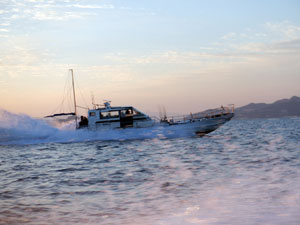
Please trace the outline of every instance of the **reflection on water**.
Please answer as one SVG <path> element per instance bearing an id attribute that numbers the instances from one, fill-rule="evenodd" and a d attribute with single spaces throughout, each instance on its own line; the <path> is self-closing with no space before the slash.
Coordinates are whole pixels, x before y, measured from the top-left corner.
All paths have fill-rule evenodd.
<path id="1" fill-rule="evenodd" d="M 0 224 L 155 224 L 160 225 L 207 224 L 300 224 L 300 148 L 300 119 L 275 119 L 268 120 L 232 121 L 208 136 L 200 138 L 155 139 L 128 141 L 102 141 L 71 143 L 53 143 L 29 145 L 0 145 Z"/>

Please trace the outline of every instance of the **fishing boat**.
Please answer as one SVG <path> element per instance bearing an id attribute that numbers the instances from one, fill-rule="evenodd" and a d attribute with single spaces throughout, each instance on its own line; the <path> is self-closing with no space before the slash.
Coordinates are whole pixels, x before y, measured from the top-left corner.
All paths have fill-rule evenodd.
<path id="1" fill-rule="evenodd" d="M 202 113 L 198 113 L 181 116 L 167 116 L 165 112 L 158 118 L 151 117 L 132 106 L 111 106 L 111 101 L 105 101 L 103 105 L 93 103 L 93 109 L 87 109 L 87 115 L 78 116 L 77 110 L 76 97 L 74 85 L 74 79 L 73 70 L 71 69 L 72 84 L 74 108 L 74 112 L 68 113 L 60 113 L 51 115 L 46 117 L 54 117 L 64 115 L 74 115 L 75 119 L 76 129 L 87 129 L 92 131 L 103 130 L 108 130 L 119 129 L 124 130 L 133 129 L 146 129 L 159 128 L 165 131 L 170 132 L 181 130 L 189 134 L 202 136 L 213 131 L 230 120 L 234 115 L 234 106 L 222 107 Z"/>

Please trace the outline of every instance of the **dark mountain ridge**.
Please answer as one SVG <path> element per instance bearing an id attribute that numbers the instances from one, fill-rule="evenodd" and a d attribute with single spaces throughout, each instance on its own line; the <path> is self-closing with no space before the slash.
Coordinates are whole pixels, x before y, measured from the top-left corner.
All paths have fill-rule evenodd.
<path id="1" fill-rule="evenodd" d="M 240 119 L 263 118 L 270 118 L 291 117 L 300 117 L 300 97 L 294 96 L 289 99 L 282 99 L 270 104 L 262 103 L 251 103 L 245 106 L 237 108 L 235 111 L 235 117 L 236 119 Z"/>

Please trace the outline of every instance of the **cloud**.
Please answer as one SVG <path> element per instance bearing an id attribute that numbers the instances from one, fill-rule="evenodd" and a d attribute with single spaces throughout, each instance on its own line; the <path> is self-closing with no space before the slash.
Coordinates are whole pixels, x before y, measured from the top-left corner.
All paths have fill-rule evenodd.
<path id="1" fill-rule="evenodd" d="M 9 11 L 1 10 L 0 9 L 0 14 L 3 14 L 8 12 Z"/>
<path id="2" fill-rule="evenodd" d="M 4 22 L 0 24 L 0 26 L 10 26 L 10 23 L 8 22 Z"/>
<path id="3" fill-rule="evenodd" d="M 255 43 L 272 43 L 286 41 L 295 39 L 300 38 L 300 27 L 288 21 L 276 22 L 278 23 L 271 22 L 267 22 L 263 24 L 255 29 L 251 28 L 245 28 L 241 33 L 235 32 L 230 32 L 221 36 L 220 40 L 228 44 Z"/>
<path id="4" fill-rule="evenodd" d="M 231 33 L 226 34 L 221 37 L 221 39 L 228 40 L 236 39 L 237 35 L 238 37 L 237 33 L 233 32 L 229 32 Z"/>
<path id="5" fill-rule="evenodd" d="M 5 14 L 5 17 L 1 18 L 6 21 L 3 23 L 9 23 L 9 24 L 21 19 L 23 20 L 33 20 L 44 21 L 46 20 L 51 21 L 56 21 L 78 19 L 83 19 L 92 16 L 98 15 L 96 11 L 91 12 L 91 9 L 105 10 L 110 9 L 114 9 L 114 5 L 110 4 L 95 5 L 87 4 L 80 4 L 80 1 L 56 0 L 50 0 L 46 1 L 40 0 L 25 0 L 23 1 L 6 1 L 5 8 L 0 10 L 0 16 Z M 79 2 L 75 4 L 69 4 L 75 2 Z"/>
<path id="6" fill-rule="evenodd" d="M 284 21 L 275 23 L 271 22 L 267 22 L 265 25 L 265 26 L 268 30 L 274 34 L 280 35 L 280 38 L 283 39 L 292 39 L 299 38 L 300 36 L 300 27 L 295 25 L 294 25 L 288 21 Z"/>
<path id="7" fill-rule="evenodd" d="M 289 39 L 289 35 L 285 40 L 271 39 L 267 42 L 261 38 L 268 31 L 268 27 L 271 26 L 274 33 L 286 33 L 282 26 L 277 25 L 273 27 L 270 22 L 264 31 L 260 31 L 253 29 L 245 29 L 242 33 L 233 32 L 223 35 L 218 43 L 199 47 L 195 51 L 173 50 L 154 52 L 150 52 L 142 54 L 122 53 L 111 53 L 101 57 L 105 58 L 107 64 L 101 70 L 108 74 L 105 80 L 111 76 L 120 77 L 129 77 L 129 74 L 137 73 L 144 69 L 150 74 L 158 74 L 159 70 L 163 71 L 168 70 L 178 74 L 188 73 L 193 74 L 205 73 L 214 70 L 227 67 L 232 67 L 236 65 L 251 63 L 256 60 L 260 60 L 277 54 L 282 56 L 292 54 L 300 54 L 300 34 L 298 39 Z M 7 43 L 6 48 L 3 45 L 0 55 L 2 59 L 2 65 L 8 65 L 12 66 L 10 69 L 13 70 L 13 66 L 18 66 L 18 68 L 23 68 L 35 65 L 40 65 L 50 60 L 55 61 L 55 57 L 42 51 L 35 47 L 31 47 L 27 44 L 12 41 Z M 54 11 L 50 10 L 46 11 L 37 11 L 28 9 L 25 13 L 32 16 L 36 20 L 66 20 L 85 16 L 84 12 L 64 12 L 64 15 L 59 15 Z M 300 28 L 291 24 L 285 27 L 293 37 L 297 37 L 296 33 Z M 0 27 L 0 37 L 7 37 L 8 29 Z M 229 39 L 243 36 L 247 36 L 249 38 L 237 39 Z M 116 69 L 112 69 L 110 65 L 120 65 Z M 13 49 L 8 46 L 15 46 Z M 280 27 L 276 30 L 274 27 Z M 16 48 L 19 46 L 23 48 Z"/>
<path id="8" fill-rule="evenodd" d="M 232 55 L 236 55 L 252 57 L 260 57 L 264 55 L 299 53 L 300 27 L 295 25 L 288 21 L 283 21 L 276 23 L 268 22 L 262 25 L 256 29 L 250 28 L 246 28 L 242 33 L 232 32 L 228 33 L 222 36 L 217 44 L 219 46 L 227 47 L 227 52 Z"/>
<path id="9" fill-rule="evenodd" d="M 75 19 L 82 19 L 88 16 L 96 15 L 95 13 L 91 13 L 75 12 L 66 12 L 59 14 L 55 11 L 48 11 L 46 12 L 36 12 L 32 13 L 32 19 L 41 21 L 45 20 L 60 21 Z"/>
<path id="10" fill-rule="evenodd" d="M 171 50 L 169 51 L 160 52 L 148 55 L 143 55 L 135 56 L 123 54 L 108 54 L 104 57 L 109 60 L 121 63 L 134 64 L 196 64 L 194 63 L 199 64 L 203 59 L 211 58 L 215 58 L 219 56 L 216 54 L 204 52 L 197 52 L 177 51 Z"/>
<path id="11" fill-rule="evenodd" d="M 110 4 L 98 5 L 86 5 L 76 4 L 72 4 L 74 5 L 69 5 L 76 8 L 89 9 L 113 9 L 115 8 L 114 5 Z"/>
<path id="12" fill-rule="evenodd" d="M 292 50 L 296 50 L 294 51 L 298 50 L 299 52 L 300 48 L 300 38 L 298 39 L 296 39 L 288 41 L 279 42 L 275 44 L 274 43 L 274 47 L 278 48 L 279 49 Z"/>
<path id="13" fill-rule="evenodd" d="M 7 29 L 0 29 L 0 32 L 9 32 L 9 30 Z"/>

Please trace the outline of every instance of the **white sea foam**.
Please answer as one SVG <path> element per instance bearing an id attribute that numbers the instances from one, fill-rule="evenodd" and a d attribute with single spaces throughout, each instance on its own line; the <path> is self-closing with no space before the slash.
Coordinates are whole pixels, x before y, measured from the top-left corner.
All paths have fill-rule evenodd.
<path id="1" fill-rule="evenodd" d="M 4 110 L 0 109 L 0 143 L 5 142 L 12 142 L 16 141 L 33 139 L 34 140 L 40 139 L 44 139 L 58 132 L 56 128 L 49 126 L 46 122 L 39 119 L 35 119 L 29 116 L 22 114 L 14 114 Z"/>

